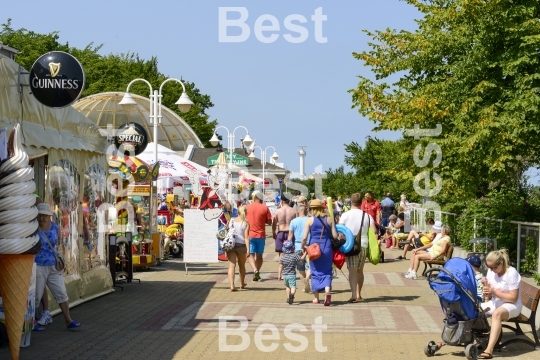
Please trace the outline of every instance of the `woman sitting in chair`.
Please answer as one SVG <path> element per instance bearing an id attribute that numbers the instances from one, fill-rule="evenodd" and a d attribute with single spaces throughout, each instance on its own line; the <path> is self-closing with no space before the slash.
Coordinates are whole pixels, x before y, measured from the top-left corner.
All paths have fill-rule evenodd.
<path id="1" fill-rule="evenodd" d="M 436 236 L 433 242 L 416 249 L 411 252 L 411 257 L 409 270 L 404 276 L 405 278 L 412 279 L 417 279 L 417 271 L 421 261 L 432 260 L 444 256 L 450 243 L 450 226 L 442 226 L 441 233 Z M 437 231 L 436 224 L 433 227 L 433 231 Z"/>
<path id="2" fill-rule="evenodd" d="M 488 344 L 483 353 L 477 357 L 481 359 L 491 359 L 493 352 L 495 346 L 502 328 L 501 322 L 521 315 L 522 306 L 520 286 L 521 278 L 517 270 L 509 265 L 509 260 L 506 248 L 501 250 L 491 251 L 486 258 L 486 264 L 489 270 L 486 277 L 487 283 L 483 288 L 484 296 L 491 299 L 481 305 L 487 315 L 492 317 L 491 328 Z"/>

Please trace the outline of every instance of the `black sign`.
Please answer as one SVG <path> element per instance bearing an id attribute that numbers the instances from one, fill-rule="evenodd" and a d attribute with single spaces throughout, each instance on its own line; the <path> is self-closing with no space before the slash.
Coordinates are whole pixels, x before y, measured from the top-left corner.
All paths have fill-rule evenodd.
<path id="1" fill-rule="evenodd" d="M 37 100 L 46 106 L 56 108 L 62 108 L 70 105 L 79 98 L 84 88 L 85 82 L 85 76 L 83 68 L 79 61 L 74 57 L 66 52 L 54 51 L 43 55 L 33 64 L 30 73 L 30 87 L 33 94 Z"/>
<path id="2" fill-rule="evenodd" d="M 120 152 L 123 148 L 123 155 L 134 156 L 138 155 L 145 150 L 148 143 L 148 135 L 145 129 L 137 123 L 131 122 L 123 125 L 118 128 L 116 133 L 115 140 L 115 145 Z"/>

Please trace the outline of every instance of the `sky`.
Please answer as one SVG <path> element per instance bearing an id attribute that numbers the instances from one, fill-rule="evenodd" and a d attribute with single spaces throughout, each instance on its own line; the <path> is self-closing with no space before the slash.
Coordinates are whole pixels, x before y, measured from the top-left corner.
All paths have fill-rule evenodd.
<path id="1" fill-rule="evenodd" d="M 277 0 L 267 1 L 245 0 L 155 0 L 151 2 L 135 0 L 56 1 L 51 3 L 33 0 L 21 0 L 3 3 L 0 20 L 3 24 L 11 17 L 13 29 L 22 28 L 44 34 L 59 31 L 59 41 L 79 48 L 102 44 L 101 54 L 137 53 L 143 60 L 157 56 L 159 71 L 170 77 L 186 79 L 195 83 L 202 93 L 210 95 L 214 106 L 207 111 L 211 118 L 235 134 L 235 147 L 245 135 L 244 125 L 250 136 L 266 153 L 266 161 L 276 151 L 287 169 L 298 174 L 299 170 L 298 146 L 306 146 L 305 175 L 345 166 L 345 145 L 354 141 L 362 145 L 368 135 L 386 139 L 398 139 L 402 134 L 395 132 L 373 132 L 374 123 L 361 116 L 352 106 L 352 97 L 347 91 L 356 87 L 359 75 L 373 78 L 370 70 L 352 56 L 353 52 L 369 51 L 369 39 L 361 30 L 403 29 L 414 31 L 418 24 L 413 20 L 422 16 L 414 7 L 398 0 Z M 219 128 L 218 133 L 226 138 L 227 131 Z M 262 157 L 258 148 L 254 155 Z"/>

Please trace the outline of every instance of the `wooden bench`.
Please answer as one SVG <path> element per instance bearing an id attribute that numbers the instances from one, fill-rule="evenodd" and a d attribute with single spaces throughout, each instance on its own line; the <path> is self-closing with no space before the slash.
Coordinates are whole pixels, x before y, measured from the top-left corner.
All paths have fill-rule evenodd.
<path id="1" fill-rule="evenodd" d="M 429 260 L 423 261 L 424 265 L 424 269 L 421 276 L 425 276 L 425 274 L 428 268 L 432 268 L 432 265 L 439 265 L 444 266 L 447 260 L 452 258 L 454 249 L 452 245 L 448 245 L 444 258 L 438 257 L 440 258 Z"/>
<path id="2" fill-rule="evenodd" d="M 522 313 L 517 317 L 508 320 L 502 323 L 502 327 L 512 330 L 517 335 L 524 335 L 524 333 L 520 327 L 520 324 L 527 324 L 531 326 L 533 336 L 535 341 L 534 342 L 527 338 L 516 338 L 510 339 L 502 343 L 500 343 L 502 336 L 502 330 L 499 339 L 499 344 L 498 349 L 512 343 L 521 342 L 531 345 L 533 348 L 540 347 L 540 343 L 537 332 L 535 321 L 536 313 L 540 298 L 540 289 L 525 282 L 521 281 L 520 286 L 522 303 L 524 307 L 528 308 L 531 312 L 529 318 Z M 504 323 L 514 323 L 514 327 Z"/>

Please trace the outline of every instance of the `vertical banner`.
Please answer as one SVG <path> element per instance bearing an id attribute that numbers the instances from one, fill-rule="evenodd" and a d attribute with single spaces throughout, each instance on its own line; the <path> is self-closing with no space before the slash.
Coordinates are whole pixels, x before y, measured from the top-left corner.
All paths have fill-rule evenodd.
<path id="1" fill-rule="evenodd" d="M 184 262 L 189 263 L 214 263 L 218 262 L 218 241 L 216 235 L 218 227 L 218 219 L 206 220 L 202 210 L 194 209 L 186 209 L 184 212 Z"/>
<path id="2" fill-rule="evenodd" d="M 0 130 L 0 160 L 2 160 L 6 158 L 7 156 L 7 128 L 3 128 L 1 129 Z"/>
<path id="3" fill-rule="evenodd" d="M 23 328 L 22 330 L 23 334 L 21 338 L 20 347 L 27 347 L 30 345 L 31 335 L 34 326 L 35 308 L 35 301 L 36 279 L 36 263 L 34 263 L 31 277 L 27 301 L 27 307 L 25 315 Z"/>

